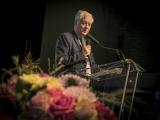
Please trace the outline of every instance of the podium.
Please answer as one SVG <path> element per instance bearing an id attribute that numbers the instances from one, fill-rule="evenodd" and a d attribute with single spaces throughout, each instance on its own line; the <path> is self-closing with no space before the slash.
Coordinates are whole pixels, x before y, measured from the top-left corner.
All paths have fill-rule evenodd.
<path id="1" fill-rule="evenodd" d="M 92 75 L 89 77 L 91 81 L 91 86 L 94 87 L 101 87 L 104 91 L 107 87 L 108 90 L 114 90 L 118 88 L 123 88 L 123 93 L 122 95 L 120 108 L 118 118 L 121 120 L 121 117 L 124 110 L 124 103 L 126 95 L 127 88 L 133 88 L 133 89 L 129 111 L 128 120 L 130 120 L 133 103 L 136 89 L 137 85 L 138 78 L 141 73 L 145 71 L 142 67 L 132 60 L 130 59 L 124 59 L 126 60 L 122 60 L 105 64 L 102 65 L 98 65 L 98 67 L 96 67 Z"/>

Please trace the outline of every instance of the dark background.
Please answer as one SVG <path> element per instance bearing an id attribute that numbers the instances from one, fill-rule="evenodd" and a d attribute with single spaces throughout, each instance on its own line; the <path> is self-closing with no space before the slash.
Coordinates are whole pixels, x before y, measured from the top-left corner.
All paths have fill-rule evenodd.
<path id="1" fill-rule="evenodd" d="M 1 37 L 0 52 L 1 58 L 0 63 L 0 67 L 8 68 L 12 66 L 12 61 L 11 56 L 14 55 L 20 55 L 20 58 L 23 59 L 25 54 L 25 50 L 31 48 L 33 52 L 32 51 L 33 56 L 35 59 L 39 58 L 41 42 L 41 39 L 43 27 L 43 23 L 45 8 L 45 1 L 39 0 L 23 0 L 25 1 L 16 0 L 14 1 L 9 0 L 1 2 L 2 9 L 1 12 L 1 32 Z"/>
<path id="2" fill-rule="evenodd" d="M 83 1 L 79 0 L 75 1 L 65 1 L 67 2 L 47 0 L 46 5 L 44 22 L 42 40 L 41 55 L 40 53 L 41 59 L 42 67 L 46 68 L 47 60 L 46 58 L 50 58 L 54 62 L 54 46 L 58 35 L 62 32 L 71 31 L 73 27 L 74 16 L 78 9 L 83 9 L 87 10 L 93 14 L 95 21 L 92 27 L 91 31 L 92 35 L 100 41 L 103 45 L 108 47 L 121 49 L 126 57 L 132 59 L 146 69 L 146 72 L 152 73 L 153 72 L 157 73 L 159 70 L 157 67 L 159 59 L 157 53 L 158 49 L 157 38 L 158 33 L 156 29 L 158 22 L 157 17 L 158 19 L 158 8 L 156 8 L 156 3 L 152 2 L 132 1 L 133 0 L 128 1 L 122 0 L 123 1 L 113 0 L 91 0 Z M 97 65 L 98 64 L 102 64 L 115 61 L 117 60 L 115 51 L 107 50 L 103 49 L 96 45 L 93 45 L 93 49 Z"/>

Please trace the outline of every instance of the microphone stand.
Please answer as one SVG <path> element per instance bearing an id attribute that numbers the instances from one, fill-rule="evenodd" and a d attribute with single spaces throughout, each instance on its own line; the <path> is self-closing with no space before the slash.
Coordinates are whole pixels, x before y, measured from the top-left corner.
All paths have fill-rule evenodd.
<path id="1" fill-rule="evenodd" d="M 105 49 L 111 50 L 115 52 L 116 52 L 116 53 L 118 56 L 120 60 L 122 55 L 122 59 L 125 64 L 126 60 L 124 55 L 122 51 L 122 50 L 108 47 L 104 46 L 95 38 L 90 34 L 88 34 L 87 37 L 92 41 L 97 44 L 101 47 Z"/>
<path id="2" fill-rule="evenodd" d="M 117 55 L 120 60 L 122 57 L 123 62 L 126 63 L 126 59 L 124 55 L 124 54 L 121 49 L 117 49 L 104 46 L 101 44 L 99 43 L 101 42 L 96 43 L 101 47 L 108 50 L 112 50 L 112 51 L 116 52 Z"/>
<path id="3" fill-rule="evenodd" d="M 122 97 L 121 104 L 119 112 L 119 119 L 118 120 L 122 119 L 121 118 L 121 115 L 124 109 L 123 106 L 124 108 L 124 102 L 126 93 L 127 85 L 129 78 L 130 71 L 131 67 L 131 65 L 128 61 L 128 67 L 126 76 L 125 81 L 123 93 Z"/>

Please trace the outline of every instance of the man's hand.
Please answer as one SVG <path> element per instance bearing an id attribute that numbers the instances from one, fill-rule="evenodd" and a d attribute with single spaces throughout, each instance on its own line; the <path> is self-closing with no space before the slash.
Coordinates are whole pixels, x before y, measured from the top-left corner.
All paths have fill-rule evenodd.
<path id="1" fill-rule="evenodd" d="M 83 55 L 86 56 L 91 54 L 91 45 L 85 45 L 87 44 L 83 45 Z"/>

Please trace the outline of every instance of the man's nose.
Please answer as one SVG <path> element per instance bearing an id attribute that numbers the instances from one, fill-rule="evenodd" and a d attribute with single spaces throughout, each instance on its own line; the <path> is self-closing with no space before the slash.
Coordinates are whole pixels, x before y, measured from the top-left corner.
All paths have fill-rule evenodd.
<path id="1" fill-rule="evenodd" d="M 85 28 L 89 29 L 90 28 L 89 25 L 86 25 Z"/>

